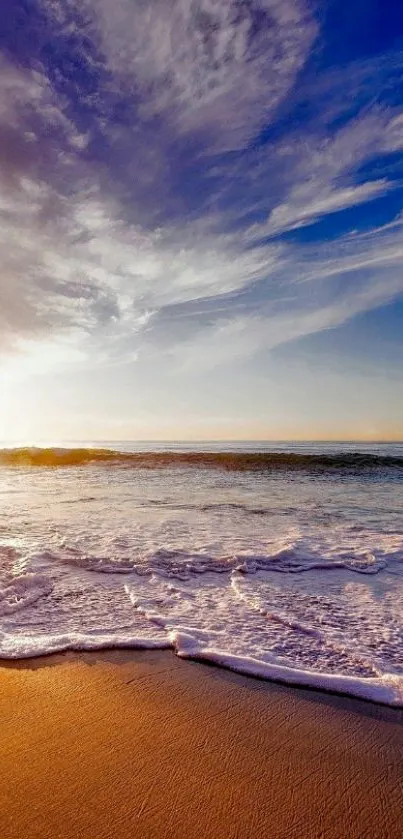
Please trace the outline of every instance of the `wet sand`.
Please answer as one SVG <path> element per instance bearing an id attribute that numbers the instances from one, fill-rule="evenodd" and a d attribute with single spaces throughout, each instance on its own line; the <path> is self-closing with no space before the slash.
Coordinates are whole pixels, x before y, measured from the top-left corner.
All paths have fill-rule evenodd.
<path id="1" fill-rule="evenodd" d="M 137 651 L 61 655 L 18 664 L 9 662 L 0 667 L 0 836 L 4 839 L 152 839 L 259 839 L 401 839 L 403 832 L 403 712 L 355 700 L 258 681 L 212 667 L 178 659 L 171 651 Z"/>

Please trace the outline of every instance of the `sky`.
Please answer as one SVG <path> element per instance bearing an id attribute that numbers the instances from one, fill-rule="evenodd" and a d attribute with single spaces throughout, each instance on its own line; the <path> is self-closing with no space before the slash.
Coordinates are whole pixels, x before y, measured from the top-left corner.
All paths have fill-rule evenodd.
<path id="1" fill-rule="evenodd" d="M 3 441 L 161 439 L 403 439 L 403 5 L 392 0 L 134 0 L 3 0 L 0 27 L 0 437 Z"/>

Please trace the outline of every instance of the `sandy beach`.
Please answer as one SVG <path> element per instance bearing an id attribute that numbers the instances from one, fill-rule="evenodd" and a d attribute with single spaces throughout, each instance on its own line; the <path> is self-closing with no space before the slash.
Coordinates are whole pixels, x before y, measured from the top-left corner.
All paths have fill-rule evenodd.
<path id="1" fill-rule="evenodd" d="M 1 757 L 0 830 L 1 839 L 108 839 L 112 837 L 169 837 L 173 839 L 255 837 L 329 839 L 400 839 L 403 802 L 403 712 L 345 698 L 293 689 L 236 675 L 228 671 L 178 659 L 170 652 L 136 651 L 62 655 L 20 663 L 3 664 L 0 670 Z"/>

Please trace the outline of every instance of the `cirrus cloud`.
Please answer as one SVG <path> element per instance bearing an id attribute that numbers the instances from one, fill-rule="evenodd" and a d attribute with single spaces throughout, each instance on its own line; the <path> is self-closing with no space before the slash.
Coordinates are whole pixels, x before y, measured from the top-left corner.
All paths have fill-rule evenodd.
<path id="1" fill-rule="evenodd" d="M 371 60 L 350 84 L 348 98 L 340 94 L 340 79 L 346 70 L 323 72 L 322 87 L 330 93 L 326 102 L 307 68 L 318 60 L 314 45 L 319 27 L 309 7 L 300 0 L 153 0 L 119 0 L 112 6 L 107 0 L 59 3 L 48 0 L 37 0 L 42 29 L 32 22 L 32 55 L 26 54 L 24 63 L 9 50 L 1 59 L 0 96 L 0 243 L 3 259 L 0 292 L 1 350 L 8 350 L 27 340 L 77 342 L 93 363 L 113 363 L 164 351 L 179 365 L 181 353 L 202 364 L 225 363 L 340 324 L 403 294 L 400 270 L 402 239 L 401 223 L 391 217 L 355 233 L 343 229 L 329 241 L 318 233 L 313 245 L 301 235 L 321 221 L 353 208 L 364 211 L 375 202 L 399 192 L 399 177 L 375 177 L 364 169 L 383 156 L 396 158 L 403 145 L 400 106 L 366 101 Z M 375 83 L 381 88 L 402 63 L 399 52 L 374 62 Z M 292 116 L 309 90 L 313 99 L 309 116 L 304 120 Z M 58 47 L 51 51 L 50 33 Z"/>

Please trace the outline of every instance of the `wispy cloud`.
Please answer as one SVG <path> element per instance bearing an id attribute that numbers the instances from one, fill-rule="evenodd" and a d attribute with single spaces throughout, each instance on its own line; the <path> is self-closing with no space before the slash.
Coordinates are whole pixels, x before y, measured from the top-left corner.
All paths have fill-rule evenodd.
<path id="1" fill-rule="evenodd" d="M 336 188 L 325 184 L 320 185 L 309 183 L 294 188 L 287 202 L 274 208 L 270 216 L 268 224 L 265 228 L 257 228 L 260 234 L 265 233 L 269 234 L 283 232 L 311 224 L 326 215 L 337 212 L 365 203 L 374 198 L 385 195 L 394 186 L 383 179 L 360 185 Z"/>
<path id="2" fill-rule="evenodd" d="M 396 104 L 368 100 L 371 65 L 380 88 L 403 62 L 397 53 L 384 62 L 366 60 L 343 98 L 340 77 L 350 78 L 347 69 L 324 73 L 320 84 L 309 69 L 318 26 L 308 7 L 298 0 L 198 0 L 135 0 L 68 2 L 38 1 L 48 31 L 58 37 L 59 65 L 49 62 L 49 52 L 35 47 L 31 63 L 2 58 L 0 81 L 0 243 L 3 265 L 0 281 L 0 351 L 33 340 L 71 345 L 71 336 L 93 364 L 125 362 L 164 350 L 175 364 L 211 365 L 226 363 L 338 325 L 403 294 L 400 266 L 403 254 L 402 224 L 388 220 L 362 232 L 342 232 L 330 242 L 318 235 L 313 244 L 297 235 L 328 215 L 366 206 L 400 188 L 399 180 L 365 173 L 365 167 L 381 155 L 396 155 L 403 147 L 402 116 Z M 291 118 L 311 90 L 313 104 L 306 120 Z"/>
<path id="3" fill-rule="evenodd" d="M 140 100 L 140 114 L 143 119 L 164 116 L 175 132 L 207 135 L 215 149 L 234 149 L 244 146 L 268 120 L 289 91 L 306 59 L 317 31 L 315 22 L 303 0 L 259 0 L 255 2 L 240 3 L 235 0 L 156 0 L 152 3 L 118 0 L 112 5 L 106 0 L 88 0 L 84 5 L 90 17 L 92 29 L 116 82 Z"/>
<path id="4" fill-rule="evenodd" d="M 284 157 L 292 174 L 288 179 L 284 199 L 271 210 L 266 224 L 256 227 L 256 233 L 260 235 L 278 233 L 310 224 L 328 214 L 342 211 L 387 194 L 391 190 L 402 185 L 385 179 L 357 181 L 360 168 L 368 161 L 385 152 L 397 149 L 400 118 L 394 111 L 376 109 L 366 111 L 330 133 L 322 128 L 308 126 L 299 136 L 286 139 L 275 152 Z"/>

